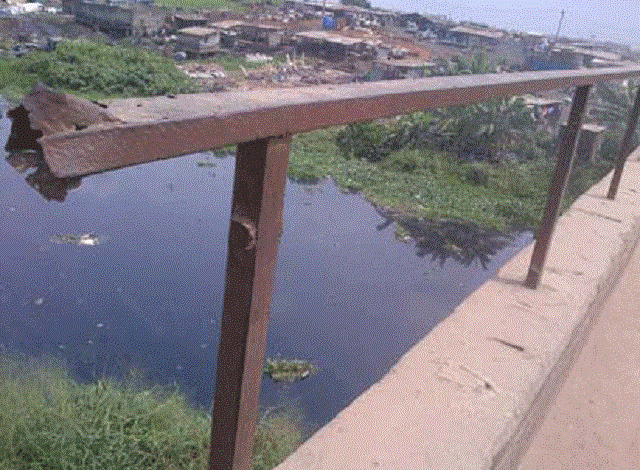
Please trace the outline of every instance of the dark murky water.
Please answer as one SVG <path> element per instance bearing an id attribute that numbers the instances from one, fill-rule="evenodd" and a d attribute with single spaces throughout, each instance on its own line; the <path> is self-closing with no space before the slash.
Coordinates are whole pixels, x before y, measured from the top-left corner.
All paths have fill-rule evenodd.
<path id="1" fill-rule="evenodd" d="M 89 381 L 104 374 L 117 376 L 133 366 L 144 368 L 149 379 L 162 383 L 177 382 L 186 393 L 203 406 L 208 406 L 213 393 L 218 332 L 222 300 L 234 159 L 212 160 L 216 167 L 199 167 L 200 154 L 89 176 L 61 202 L 44 200 L 4 158 L 0 163 L 0 342 L 6 348 L 36 355 L 46 353 L 67 359 L 77 377 Z M 283 388 L 264 378 L 263 405 L 274 404 L 285 395 L 300 404 L 310 421 L 321 426 L 383 375 L 397 359 L 532 238 L 529 233 L 519 236 L 512 243 L 482 261 L 432 260 L 427 248 L 396 241 L 393 226 L 357 195 L 341 194 L 330 181 L 315 186 L 287 185 L 285 212 L 269 335 L 268 354 L 311 359 L 323 369 L 318 375 Z M 104 242 L 94 247 L 51 243 L 52 234 L 95 232 Z M 11 121 L 0 119 L 0 142 L 4 147 Z"/>

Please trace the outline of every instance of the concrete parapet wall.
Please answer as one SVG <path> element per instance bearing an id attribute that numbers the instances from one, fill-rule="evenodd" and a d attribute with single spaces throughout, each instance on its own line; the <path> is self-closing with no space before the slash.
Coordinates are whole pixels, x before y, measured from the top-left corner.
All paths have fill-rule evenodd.
<path id="1" fill-rule="evenodd" d="M 515 467 L 547 405 L 552 401 L 611 289 L 619 277 L 640 237 L 640 163 L 634 160 L 627 163 L 616 201 L 605 200 L 611 174 L 577 200 L 558 222 L 540 287 L 535 291 L 523 287 L 533 246 L 523 250 L 502 268 L 496 277 L 479 288 L 422 340 L 406 353 L 388 373 L 321 429 L 279 466 L 277 470 L 374 469 L 402 470 L 425 469 L 506 469 Z"/>

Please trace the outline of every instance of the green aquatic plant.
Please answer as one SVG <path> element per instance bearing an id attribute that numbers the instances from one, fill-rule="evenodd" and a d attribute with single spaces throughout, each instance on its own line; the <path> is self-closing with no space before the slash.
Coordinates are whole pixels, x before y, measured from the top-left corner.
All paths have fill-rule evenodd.
<path id="1" fill-rule="evenodd" d="M 267 358 L 263 368 L 263 372 L 276 382 L 295 382 L 315 374 L 320 370 L 310 362 L 305 360 L 291 359 L 277 359 Z"/>

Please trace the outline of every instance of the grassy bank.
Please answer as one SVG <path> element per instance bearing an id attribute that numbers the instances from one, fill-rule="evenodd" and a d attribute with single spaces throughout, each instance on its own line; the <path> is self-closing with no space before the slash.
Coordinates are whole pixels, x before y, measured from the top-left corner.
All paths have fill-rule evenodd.
<path id="1" fill-rule="evenodd" d="M 63 365 L 52 360 L 39 360 L 11 357 L 3 354 L 0 361 L 0 469 L 14 470 L 39 469 L 55 470 L 60 469 L 199 469 L 206 468 L 210 427 L 210 419 L 206 412 L 192 408 L 175 387 L 146 386 L 135 372 L 126 382 L 103 380 L 90 384 L 79 384 L 70 377 Z M 303 441 L 303 430 L 300 415 L 291 409 L 284 408 L 276 412 L 265 413 L 259 423 L 256 435 L 254 454 L 254 470 L 271 469 L 288 455 Z"/>
<path id="2" fill-rule="evenodd" d="M 35 82 L 43 82 L 49 87 L 93 99 L 108 97 L 148 96 L 196 91 L 195 84 L 184 74 L 177 69 L 172 61 L 157 54 L 137 49 L 105 45 L 83 40 L 61 42 L 53 52 L 34 51 L 20 58 L 0 58 L 0 93 L 11 99 L 18 99 L 28 92 Z"/>
<path id="3" fill-rule="evenodd" d="M 486 161 L 466 162 L 451 153 L 428 145 L 414 146 L 409 145 L 386 153 L 378 160 L 345 156 L 336 143 L 340 130 L 335 128 L 294 136 L 291 149 L 289 176 L 295 181 L 311 183 L 330 176 L 342 190 L 361 193 L 368 201 L 390 213 L 401 217 L 437 221 L 444 219 L 471 223 L 500 230 L 511 228 L 532 228 L 538 225 L 546 200 L 555 160 L 546 156 L 523 161 L 491 163 Z M 597 165 L 586 163 L 576 164 L 566 192 L 564 208 L 610 170 L 611 164 L 607 161 Z"/>

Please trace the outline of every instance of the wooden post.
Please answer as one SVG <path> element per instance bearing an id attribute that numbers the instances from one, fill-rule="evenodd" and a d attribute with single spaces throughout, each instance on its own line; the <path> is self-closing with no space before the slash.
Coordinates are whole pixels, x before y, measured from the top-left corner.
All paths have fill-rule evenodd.
<path id="1" fill-rule="evenodd" d="M 591 85 L 584 85 L 576 89 L 573 102 L 565 131 L 562 135 L 558 153 L 558 159 L 555 171 L 549 190 L 549 194 L 543 218 L 537 232 L 535 245 L 527 277 L 524 284 L 528 288 L 534 289 L 538 287 L 551 240 L 557 217 L 573 162 L 577 140 L 582 124 L 582 120 Z"/>
<path id="2" fill-rule="evenodd" d="M 631 151 L 632 138 L 635 131 L 640 110 L 640 87 L 639 85 L 631 113 L 628 119 L 626 131 L 617 157 L 615 170 L 612 178 L 607 196 L 608 199 L 615 199 L 626 160 Z"/>
<path id="3" fill-rule="evenodd" d="M 255 429 L 257 417 L 275 268 L 282 225 L 283 200 L 289 156 L 290 136 L 257 140 L 238 145 L 227 261 L 226 280 L 217 364 L 216 386 L 212 418 L 209 470 L 247 470 L 251 469 Z"/>

